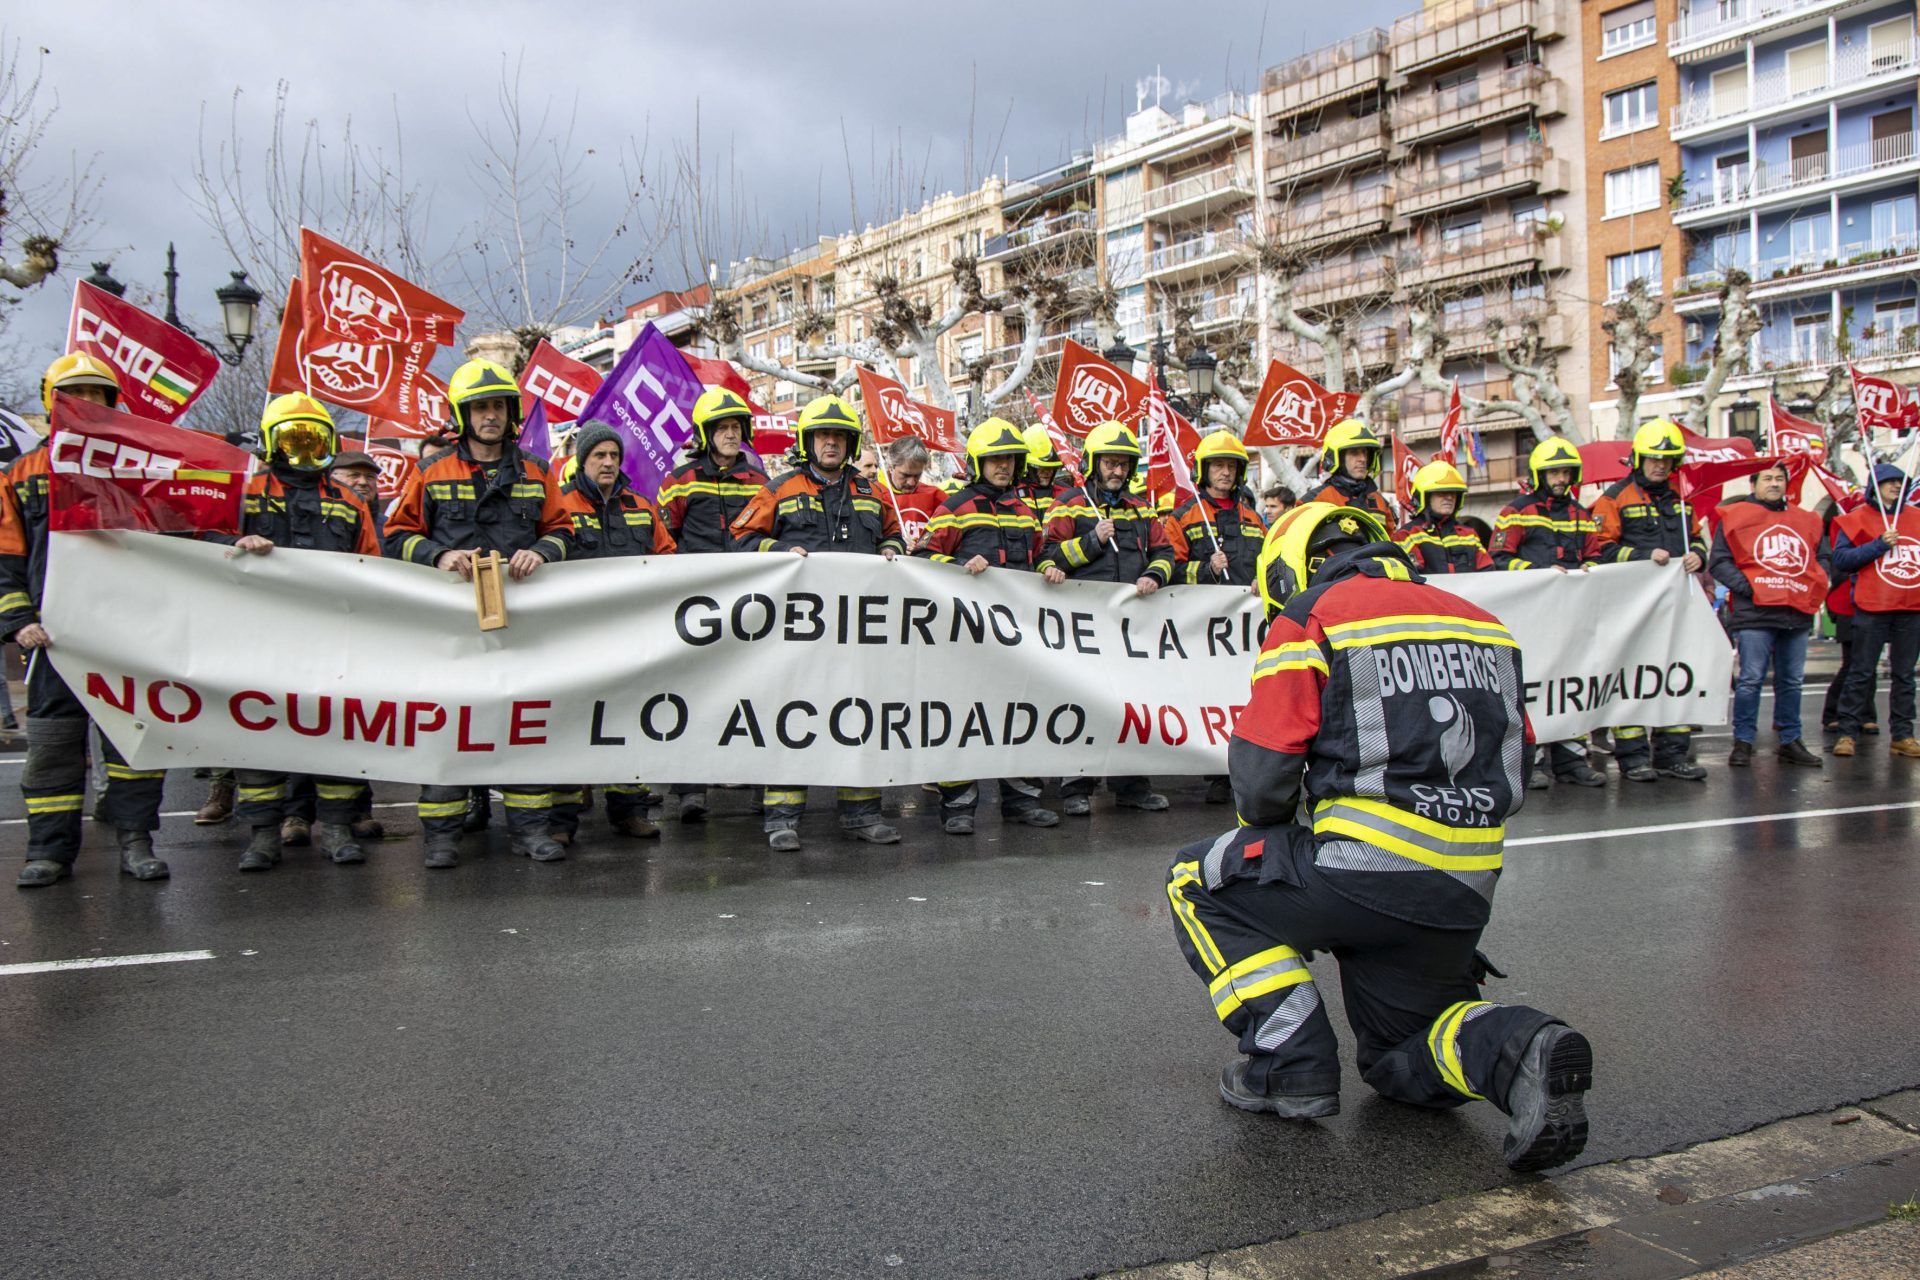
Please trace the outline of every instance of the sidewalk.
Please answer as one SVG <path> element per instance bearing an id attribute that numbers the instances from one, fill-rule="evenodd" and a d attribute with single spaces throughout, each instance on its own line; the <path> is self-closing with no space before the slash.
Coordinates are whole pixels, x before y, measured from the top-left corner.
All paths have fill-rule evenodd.
<path id="1" fill-rule="evenodd" d="M 1793 1118 L 1682 1151 L 1573 1171 L 1267 1244 L 1116 1274 L 1129 1280 L 1386 1280 L 1390 1277 L 1587 1277 L 1591 1280 L 1651 1280 L 1706 1275 L 1732 1280 L 1786 1280 L 1828 1276 L 1853 1280 L 1920 1276 L 1920 1208 L 1892 1210 L 1920 1199 L 1920 1089 L 1821 1114 Z"/>

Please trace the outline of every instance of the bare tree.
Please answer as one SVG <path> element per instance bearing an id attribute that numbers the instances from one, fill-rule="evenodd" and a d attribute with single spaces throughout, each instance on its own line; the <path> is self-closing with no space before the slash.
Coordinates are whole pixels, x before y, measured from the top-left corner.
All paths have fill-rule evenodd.
<path id="1" fill-rule="evenodd" d="M 1748 367 L 1751 342 L 1763 327 L 1762 317 L 1750 298 L 1751 279 L 1745 272 L 1730 267 L 1719 290 L 1719 321 L 1708 357 L 1708 368 L 1695 393 L 1697 397 L 1681 416 L 1681 425 L 1704 435 L 1708 412 L 1729 376 Z"/>
<path id="2" fill-rule="evenodd" d="M 1638 423 L 1638 403 L 1646 388 L 1649 365 L 1661 357 L 1661 349 L 1651 327 L 1664 308 L 1664 304 L 1653 296 L 1645 279 L 1637 276 L 1628 282 L 1620 299 L 1611 306 L 1611 315 L 1600 324 L 1612 344 L 1613 379 L 1618 393 L 1616 405 L 1616 435 L 1624 439 Z M 1655 370 L 1656 376 L 1665 371 Z"/>
<path id="3" fill-rule="evenodd" d="M 100 186 L 91 161 L 72 157 L 63 165 L 50 165 L 40 156 L 48 129 L 59 107 L 58 94 L 45 82 L 48 49 L 38 47 L 28 56 L 21 41 L 0 31 L 0 280 L 21 291 L 33 288 L 59 269 L 60 252 L 94 223 Z"/>

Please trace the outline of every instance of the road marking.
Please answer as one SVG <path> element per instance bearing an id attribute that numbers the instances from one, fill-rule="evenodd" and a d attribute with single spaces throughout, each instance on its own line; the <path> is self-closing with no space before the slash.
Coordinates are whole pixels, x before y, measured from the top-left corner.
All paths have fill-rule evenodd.
<path id="1" fill-rule="evenodd" d="M 56 971 L 147 965 L 214 959 L 216 954 L 210 950 L 196 950 L 89 958 L 0 965 L 0 976 L 29 974 Z"/>
<path id="2" fill-rule="evenodd" d="M 1506 847 L 1542 845 L 1601 839 L 1763 823 L 1784 820 L 1796 820 L 1920 808 L 1920 800 L 1882 804 L 1808 810 L 1712 819 L 1686 822 L 1519 838 L 1504 841 Z"/>

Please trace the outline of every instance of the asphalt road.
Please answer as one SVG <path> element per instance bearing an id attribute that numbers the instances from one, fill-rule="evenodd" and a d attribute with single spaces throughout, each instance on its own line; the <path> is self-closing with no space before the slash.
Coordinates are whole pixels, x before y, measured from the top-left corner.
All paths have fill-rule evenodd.
<path id="1" fill-rule="evenodd" d="M 1167 815 L 1096 813 L 1047 832 L 1002 828 L 987 808 L 973 841 L 942 836 L 921 792 L 888 793 L 908 839 L 889 849 L 844 842 L 819 791 L 799 856 L 768 853 L 746 793 L 724 793 L 715 822 L 618 844 L 596 820 L 568 862 L 537 866 L 494 847 L 453 872 L 425 872 L 412 836 L 384 843 L 365 867 L 336 868 L 303 849 L 266 876 L 233 872 L 244 832 L 166 820 L 170 882 L 141 885 L 115 875 L 108 834 L 93 830 L 76 879 L 32 894 L 0 888 L 0 965 L 205 949 L 213 958 L 115 968 L 0 973 L 0 1276 L 1073 1276 L 1265 1240 L 1499 1184 L 1501 1117 L 1489 1107 L 1428 1114 L 1379 1100 L 1350 1078 L 1336 1120 L 1296 1127 L 1224 1108 L 1213 1083 L 1233 1047 L 1175 948 L 1161 885 L 1170 850 L 1232 821 L 1183 779 Z M 1589 1163 L 1700 1141 L 1778 1117 L 1920 1085 L 1920 863 L 1915 840 L 1920 762 L 1889 760 L 1881 737 L 1858 759 L 1792 772 L 1764 753 L 1751 771 L 1725 770 L 1725 730 L 1701 743 L 1711 781 L 1552 792 L 1519 814 L 1486 948 L 1513 977 L 1492 994 L 1556 1010 L 1592 1037 L 1598 1059 Z M 12 861 L 23 845 L 15 757 L 0 757 L 0 847 Z M 176 775 L 167 808 L 197 806 L 203 785 Z M 1722 826 L 1725 818 L 1867 809 Z M 380 813 L 412 833 L 410 810 Z"/>

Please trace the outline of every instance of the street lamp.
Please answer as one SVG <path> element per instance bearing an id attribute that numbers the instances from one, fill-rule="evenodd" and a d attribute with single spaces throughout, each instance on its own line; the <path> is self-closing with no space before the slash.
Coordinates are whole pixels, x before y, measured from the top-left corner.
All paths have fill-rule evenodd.
<path id="1" fill-rule="evenodd" d="M 238 366 L 253 339 L 258 307 L 264 295 L 248 283 L 244 271 L 232 272 L 230 282 L 214 292 L 222 308 L 223 331 L 232 350 L 231 357 L 194 332 L 180 317 L 177 310 L 177 273 L 175 246 L 170 242 L 167 249 L 166 290 L 166 312 L 163 318 L 168 324 L 193 337 L 224 363 Z"/>
<path id="2" fill-rule="evenodd" d="M 1103 353 L 1106 359 L 1125 373 L 1132 374 L 1137 354 L 1126 342 L 1123 336 L 1116 333 L 1114 344 Z"/>
<path id="3" fill-rule="evenodd" d="M 84 279 L 84 283 L 117 297 L 123 297 L 127 286 L 113 277 L 110 271 L 111 264 L 107 262 L 93 262 L 94 272 Z"/>
<path id="4" fill-rule="evenodd" d="M 1750 397 L 1741 397 L 1727 407 L 1727 429 L 1729 436 L 1743 436 L 1756 441 L 1760 439 L 1761 407 L 1758 401 Z"/>
<path id="5" fill-rule="evenodd" d="M 1191 392 L 1198 402 L 1198 408 L 1202 409 L 1213 394 L 1218 360 L 1202 343 L 1190 353 L 1185 362 Z"/>

